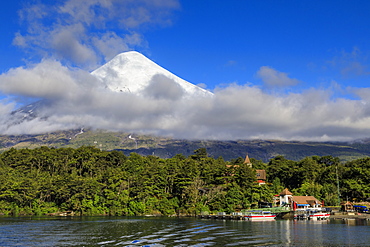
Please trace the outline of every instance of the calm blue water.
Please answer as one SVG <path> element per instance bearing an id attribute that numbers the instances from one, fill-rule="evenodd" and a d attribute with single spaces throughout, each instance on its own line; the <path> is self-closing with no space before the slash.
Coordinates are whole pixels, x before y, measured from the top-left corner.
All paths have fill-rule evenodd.
<path id="1" fill-rule="evenodd" d="M 269 222 L 257 222 L 184 218 L 158 218 L 146 217 L 136 218 L 114 217 L 73 217 L 49 218 L 45 217 L 39 218 L 13 218 L 1 217 L 0 222 L 0 246 L 370 246 L 370 221 L 359 220 L 345 221 L 341 220 L 319 221 L 305 221 L 281 220 Z"/>

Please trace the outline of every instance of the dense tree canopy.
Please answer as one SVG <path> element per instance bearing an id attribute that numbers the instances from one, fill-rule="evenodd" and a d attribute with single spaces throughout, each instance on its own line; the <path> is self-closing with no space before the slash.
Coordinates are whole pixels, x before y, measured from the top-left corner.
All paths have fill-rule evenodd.
<path id="1" fill-rule="evenodd" d="M 38 215 L 66 211 L 71 211 L 81 215 L 138 215 L 153 214 L 164 215 L 197 214 L 203 211 L 213 212 L 222 211 L 231 212 L 251 207 L 259 201 L 271 201 L 273 196 L 288 187 L 295 195 L 311 195 L 326 201 L 326 205 L 336 205 L 338 201 L 337 182 L 339 181 L 341 199 L 364 200 L 370 197 L 370 158 L 365 158 L 341 164 L 338 159 L 330 156 L 320 157 L 307 157 L 297 162 L 285 159 L 282 155 L 275 157 L 266 164 L 252 158 L 253 168 L 244 163 L 242 157 L 226 162 L 220 157 L 216 159 L 208 157 L 206 149 L 195 150 L 194 155 L 187 157 L 180 154 L 168 159 L 162 159 L 155 156 L 141 156 L 133 152 L 128 156 L 118 151 L 105 151 L 92 147 L 81 147 L 77 149 L 40 147 L 36 149 L 11 149 L 0 154 L 0 214 L 13 215 L 21 214 Z M 268 182 L 264 185 L 257 184 L 255 169 L 266 169 Z"/>

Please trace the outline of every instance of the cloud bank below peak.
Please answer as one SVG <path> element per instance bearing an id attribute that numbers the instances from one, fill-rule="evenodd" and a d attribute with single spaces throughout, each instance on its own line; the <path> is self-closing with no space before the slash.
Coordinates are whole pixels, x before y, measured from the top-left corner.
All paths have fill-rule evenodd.
<path id="1" fill-rule="evenodd" d="M 358 99 L 350 99 L 342 98 L 332 99 L 330 90 L 309 89 L 299 93 L 287 93 L 283 95 L 271 94 L 258 87 L 251 85 L 230 85 L 226 88 L 216 89 L 212 97 L 183 97 L 183 91 L 174 85 L 170 78 L 157 75 L 152 78 L 152 82 L 144 94 L 135 94 L 128 92 L 115 92 L 104 87 L 99 80 L 89 73 L 76 69 L 72 70 L 53 60 L 46 60 L 29 68 L 17 68 L 0 75 L 0 90 L 8 94 L 45 100 L 46 104 L 40 109 L 39 118 L 17 124 L 10 125 L 11 113 L 15 105 L 3 103 L 0 107 L 2 113 L 0 134 L 33 134 L 80 127 L 82 126 L 91 128 L 169 136 L 177 138 L 233 140 L 242 139 L 266 139 L 328 141 L 350 140 L 367 137 L 370 129 L 370 109 L 369 104 L 370 94 L 360 89 L 348 89 L 358 94 Z"/>

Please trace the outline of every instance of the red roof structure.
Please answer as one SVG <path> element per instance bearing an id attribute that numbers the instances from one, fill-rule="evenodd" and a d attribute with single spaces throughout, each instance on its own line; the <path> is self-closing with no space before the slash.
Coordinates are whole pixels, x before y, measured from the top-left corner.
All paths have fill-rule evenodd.
<path id="1" fill-rule="evenodd" d="M 312 196 L 292 196 L 291 199 L 291 201 L 297 203 L 297 205 L 308 205 L 312 207 L 314 207 L 316 205 L 320 205 L 322 204 L 321 201 Z"/>

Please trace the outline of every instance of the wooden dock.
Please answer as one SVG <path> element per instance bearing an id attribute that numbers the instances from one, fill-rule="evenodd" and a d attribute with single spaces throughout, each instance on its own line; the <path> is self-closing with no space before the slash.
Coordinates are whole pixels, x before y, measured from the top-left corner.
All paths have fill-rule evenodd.
<path id="1" fill-rule="evenodd" d="M 244 215 L 198 215 L 198 218 L 210 219 L 214 219 L 229 220 L 245 220 L 245 219 Z"/>
<path id="2" fill-rule="evenodd" d="M 369 220 L 370 222 L 370 214 L 349 213 L 347 213 L 335 212 L 330 215 L 329 219 L 333 219 L 350 220 L 354 219 Z M 209 219 L 233 220 L 245 220 L 245 215 L 240 214 L 236 215 L 222 214 L 223 213 L 215 215 L 216 214 L 204 215 L 198 215 L 198 218 Z M 281 212 L 276 214 L 276 218 L 279 219 L 294 219 L 294 211 L 290 211 L 288 212 Z M 305 218 L 298 218 L 302 220 L 307 219 Z"/>

